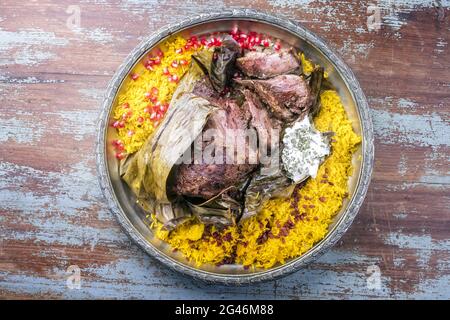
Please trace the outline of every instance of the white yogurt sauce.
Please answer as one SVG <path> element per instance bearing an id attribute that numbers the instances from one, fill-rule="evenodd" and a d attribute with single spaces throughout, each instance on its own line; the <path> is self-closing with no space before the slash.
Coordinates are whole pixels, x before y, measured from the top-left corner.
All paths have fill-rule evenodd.
<path id="1" fill-rule="evenodd" d="M 309 117 L 305 117 L 303 120 L 296 122 L 290 127 L 285 129 L 285 134 L 283 138 L 284 147 L 282 151 L 282 160 L 284 168 L 289 178 L 291 178 L 295 183 L 300 182 L 311 176 L 315 179 L 319 166 L 326 156 L 330 154 L 330 148 L 328 138 L 323 134 L 315 129 L 314 125 L 310 121 Z"/>

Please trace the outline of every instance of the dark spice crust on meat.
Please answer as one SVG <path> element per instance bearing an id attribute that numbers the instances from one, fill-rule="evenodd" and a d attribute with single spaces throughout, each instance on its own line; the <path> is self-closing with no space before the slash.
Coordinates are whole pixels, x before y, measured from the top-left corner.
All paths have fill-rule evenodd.
<path id="1" fill-rule="evenodd" d="M 254 78 L 265 79 L 284 74 L 301 74 L 301 63 L 297 52 L 292 48 L 292 49 L 276 51 L 269 49 L 262 51 L 249 51 L 244 56 L 237 59 L 236 65 L 246 76 Z"/>
<path id="2" fill-rule="evenodd" d="M 294 75 L 279 75 L 267 80 L 235 80 L 237 83 L 255 91 L 270 110 L 273 116 L 280 120 L 290 122 L 296 120 L 302 115 L 306 114 L 314 101 L 312 97 L 311 89 L 307 81 L 300 76 Z"/>

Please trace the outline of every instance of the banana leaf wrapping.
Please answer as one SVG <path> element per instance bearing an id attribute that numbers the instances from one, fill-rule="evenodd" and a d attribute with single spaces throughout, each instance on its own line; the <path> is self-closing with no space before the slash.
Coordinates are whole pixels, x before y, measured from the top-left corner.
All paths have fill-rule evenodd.
<path id="1" fill-rule="evenodd" d="M 135 194 L 138 201 L 146 211 L 154 212 L 158 220 L 168 227 L 190 216 L 190 211 L 184 202 L 176 197 L 168 194 L 167 189 L 172 169 L 201 132 L 206 123 L 209 116 L 215 109 L 207 100 L 188 93 L 176 97 L 163 120 L 154 133 L 137 153 L 131 155 L 123 162 L 120 172 L 123 179 Z"/>
<path id="2" fill-rule="evenodd" d="M 188 200 L 188 204 L 194 215 L 196 215 L 200 221 L 206 224 L 212 224 L 226 226 L 235 224 L 240 221 L 242 214 L 244 211 L 244 200 L 245 192 L 252 178 L 250 177 L 242 182 L 224 189 L 217 195 L 207 200 L 200 203 L 191 201 Z M 234 193 L 241 195 L 237 197 L 230 196 Z"/>
<path id="3" fill-rule="evenodd" d="M 312 98 L 313 96 L 313 101 L 309 114 L 312 117 L 316 116 L 318 113 L 320 109 L 320 93 L 322 89 L 322 85 L 324 81 L 324 68 L 322 67 L 316 67 L 311 74 L 309 84 L 311 88 Z"/>
<path id="4" fill-rule="evenodd" d="M 228 85 L 235 71 L 235 62 L 241 52 L 239 44 L 230 36 L 227 36 L 222 39 L 222 45 L 214 49 L 214 51 L 204 50 L 192 56 L 195 61 L 199 64 L 206 74 L 208 74 L 212 85 L 215 90 L 222 93 Z"/>
<path id="5" fill-rule="evenodd" d="M 201 203 L 196 204 L 191 201 L 187 201 L 188 206 L 192 210 L 193 214 L 197 216 L 200 221 L 206 224 L 212 224 L 227 225 L 234 224 L 239 216 L 243 205 L 234 199 L 227 195 L 227 192 L 235 187 L 231 187 L 225 189 L 216 196 Z"/>
<path id="6" fill-rule="evenodd" d="M 291 196 L 293 188 L 293 182 L 284 174 L 280 168 L 273 167 L 271 168 L 265 168 L 268 170 L 261 170 L 251 181 L 246 191 L 246 196 L 245 205 L 241 221 L 249 218 L 257 214 L 262 208 L 265 202 L 270 199 L 279 197 L 282 198 L 287 198 Z"/>

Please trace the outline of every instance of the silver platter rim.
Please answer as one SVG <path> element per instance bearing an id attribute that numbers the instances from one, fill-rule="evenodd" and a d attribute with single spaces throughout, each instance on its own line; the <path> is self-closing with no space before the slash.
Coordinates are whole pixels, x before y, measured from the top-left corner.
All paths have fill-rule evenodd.
<path id="1" fill-rule="evenodd" d="M 159 29 L 135 48 L 119 68 L 110 82 L 105 93 L 97 128 L 99 127 L 96 144 L 96 162 L 100 187 L 110 210 L 131 239 L 141 247 L 144 251 L 172 269 L 200 280 L 212 283 L 231 285 L 242 285 L 264 281 L 273 280 L 297 271 L 317 259 L 335 244 L 340 239 L 350 226 L 358 212 L 366 195 L 372 174 L 374 154 L 373 133 L 373 127 L 367 100 L 355 76 L 351 70 L 337 54 L 319 37 L 301 25 L 283 17 L 251 9 L 234 9 L 217 12 L 211 12 L 197 15 Z M 115 197 L 108 172 L 105 153 L 106 136 L 109 112 L 122 81 L 142 55 L 168 36 L 195 25 L 222 20 L 245 20 L 270 24 L 276 27 L 285 29 L 312 44 L 326 56 L 332 63 L 346 83 L 356 103 L 360 118 L 363 138 L 361 171 L 357 187 L 344 213 L 333 229 L 323 239 L 307 252 L 301 256 L 283 265 L 263 272 L 252 274 L 218 274 L 194 268 L 170 258 L 159 251 L 139 234 L 129 220 Z"/>

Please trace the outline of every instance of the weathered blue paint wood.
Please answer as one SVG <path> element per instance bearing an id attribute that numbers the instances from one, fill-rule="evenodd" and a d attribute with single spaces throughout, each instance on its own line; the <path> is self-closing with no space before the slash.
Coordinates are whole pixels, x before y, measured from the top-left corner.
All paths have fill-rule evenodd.
<path id="1" fill-rule="evenodd" d="M 450 110 L 449 1 L 440 1 L 441 6 L 433 5 L 434 1 L 291 1 L 260 1 L 256 7 L 285 15 L 304 24 L 323 37 L 338 51 L 355 71 L 369 99 L 373 114 L 376 137 L 376 158 L 373 182 L 361 213 L 340 244 L 309 268 L 277 281 L 244 287 L 226 287 L 199 283 L 170 271 L 143 253 L 127 238 L 105 206 L 98 186 L 93 155 L 97 116 L 105 87 L 117 67 L 136 44 L 156 28 L 185 16 L 214 8 L 240 7 L 236 2 L 206 0 L 199 3 L 144 1 L 55 1 L 51 3 L 30 2 L 25 5 L 6 0 L 0 6 L 0 298 L 147 298 L 151 299 L 184 298 L 262 299 L 347 298 L 450 298 L 450 239 L 449 154 Z M 67 287 L 67 268 L 77 264 L 81 272 L 80 289 Z M 370 31 L 366 20 L 374 12 L 380 12 L 381 29 Z"/>

